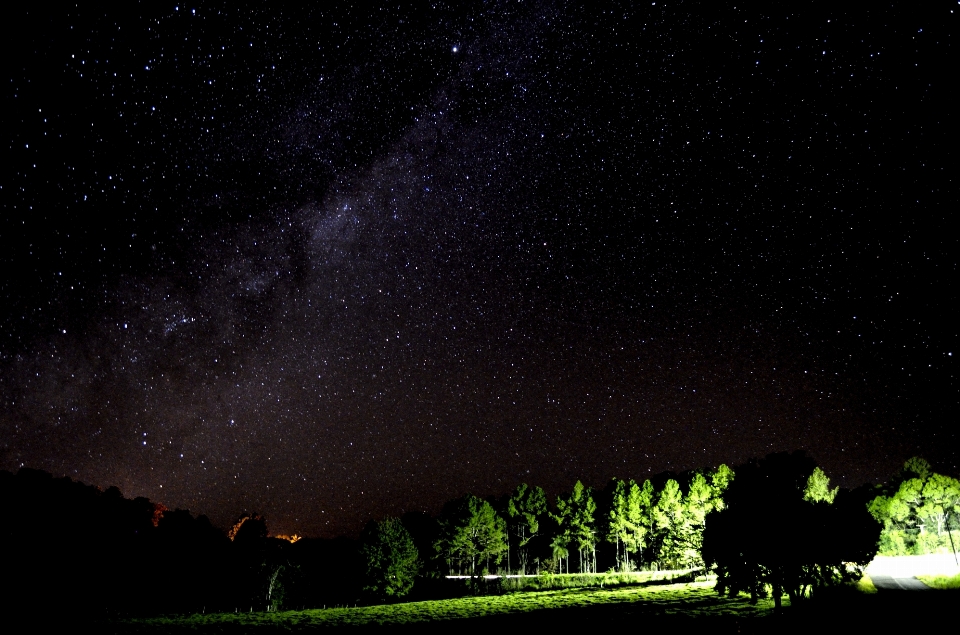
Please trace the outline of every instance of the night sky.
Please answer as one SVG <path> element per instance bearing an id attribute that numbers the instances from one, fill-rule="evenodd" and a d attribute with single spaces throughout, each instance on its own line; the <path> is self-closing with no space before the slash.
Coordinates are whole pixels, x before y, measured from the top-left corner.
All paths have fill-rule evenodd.
<path id="1" fill-rule="evenodd" d="M 744 461 L 774 451 L 806 449 L 839 485 L 884 481 L 907 457 L 920 453 L 944 473 L 958 474 L 957 213 L 957 2 L 877 4 L 849 11 L 827 2 L 756 12 L 730 2 L 598 2 L 461 2 L 299 9 L 229 3 L 131 2 L 111 13 L 94 6 L 63 13 L 21 2 L 3 21 L 4 54 L 0 310 L 0 469 L 32 467 L 204 514 L 225 527 L 244 510 L 264 513 L 273 532 L 327 537 L 357 531 L 367 519 L 438 507 L 463 493 L 498 496 L 526 480 L 556 495 L 579 479 L 589 484 Z"/>

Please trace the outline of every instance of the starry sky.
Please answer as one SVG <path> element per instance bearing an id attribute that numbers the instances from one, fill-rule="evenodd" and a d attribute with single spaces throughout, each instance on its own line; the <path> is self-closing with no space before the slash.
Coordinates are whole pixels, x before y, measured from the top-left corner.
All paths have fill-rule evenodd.
<path id="1" fill-rule="evenodd" d="M 0 469 L 32 467 L 206 514 L 223 527 L 244 510 L 263 512 L 274 532 L 328 537 L 357 531 L 367 519 L 438 507 L 461 494 L 500 495 L 524 480 L 557 494 L 581 478 L 587 485 L 745 460 L 775 451 L 805 449 L 843 486 L 883 481 L 910 455 L 923 454 L 942 472 L 958 473 L 957 231 L 949 229 L 957 208 L 956 2 L 898 3 L 855 10 L 817 2 L 756 12 L 732 2 L 555 2 L 539 1 L 403 2 L 401 7 L 340 3 L 334 9 L 230 3 L 131 2 L 110 12 L 94 6 L 59 12 L 22 3 L 5 21 L 0 239 Z"/>

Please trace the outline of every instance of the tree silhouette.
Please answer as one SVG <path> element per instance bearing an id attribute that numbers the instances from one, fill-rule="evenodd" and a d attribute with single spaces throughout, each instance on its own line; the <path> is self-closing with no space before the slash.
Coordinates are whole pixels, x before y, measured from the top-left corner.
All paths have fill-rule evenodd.
<path id="1" fill-rule="evenodd" d="M 862 577 L 862 568 L 875 556 L 880 527 L 869 515 L 859 499 L 839 495 L 835 504 L 808 501 L 803 499 L 816 464 L 802 452 L 773 454 L 738 468 L 735 479 L 728 490 L 727 508 L 707 515 L 703 552 L 707 564 L 716 564 L 718 593 L 731 595 L 749 593 L 752 602 L 771 593 L 778 610 L 785 593 L 795 602 L 809 593 Z"/>

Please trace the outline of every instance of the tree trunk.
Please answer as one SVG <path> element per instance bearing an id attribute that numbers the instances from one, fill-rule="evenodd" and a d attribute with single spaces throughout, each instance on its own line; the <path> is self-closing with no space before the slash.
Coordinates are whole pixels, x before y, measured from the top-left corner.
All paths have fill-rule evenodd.
<path id="1" fill-rule="evenodd" d="M 945 512 L 946 520 L 945 524 L 951 546 L 955 559 L 955 563 L 960 567 L 960 561 L 958 561 L 957 551 L 953 539 L 952 532 L 949 527 L 949 512 Z"/>

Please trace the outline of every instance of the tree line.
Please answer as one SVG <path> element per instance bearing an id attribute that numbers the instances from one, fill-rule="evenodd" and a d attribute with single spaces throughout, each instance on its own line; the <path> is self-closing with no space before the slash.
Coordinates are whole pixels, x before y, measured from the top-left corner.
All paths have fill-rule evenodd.
<path id="1" fill-rule="evenodd" d="M 116 487 L 104 490 L 24 467 L 15 474 L 0 471 L 0 538 L 8 547 L 8 592 L 1 596 L 15 607 L 47 606 L 53 597 L 67 611 L 105 616 L 173 612 L 253 611 L 330 606 L 399 599 L 449 597 L 477 591 L 483 575 L 583 574 L 665 569 L 709 569 L 716 572 L 718 592 L 796 599 L 855 578 L 876 553 L 915 553 L 951 547 L 960 527 L 960 481 L 934 472 L 923 459 L 911 459 L 889 482 L 848 491 L 832 488 L 827 476 L 804 452 L 774 454 L 731 469 L 727 466 L 659 476 L 641 481 L 614 479 L 598 490 L 577 481 L 570 491 L 550 499 L 541 487 L 522 483 L 505 496 L 484 498 L 469 494 L 446 503 L 436 517 L 420 512 L 368 522 L 359 539 L 287 539 L 270 536 L 266 518 L 245 512 L 227 532 L 184 510 L 170 510 L 145 498 L 125 499 Z"/>

